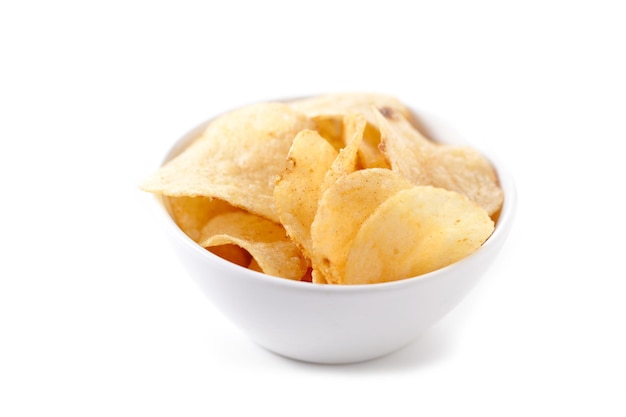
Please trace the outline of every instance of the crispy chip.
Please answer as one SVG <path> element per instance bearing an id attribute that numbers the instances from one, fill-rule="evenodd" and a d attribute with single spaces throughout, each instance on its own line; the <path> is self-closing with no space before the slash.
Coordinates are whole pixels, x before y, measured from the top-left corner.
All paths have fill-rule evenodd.
<path id="1" fill-rule="evenodd" d="M 391 168 L 384 154 L 380 150 L 380 142 L 381 136 L 378 128 L 368 123 L 364 131 L 363 137 L 359 149 L 359 155 L 360 165 L 364 168 Z"/>
<path id="2" fill-rule="evenodd" d="M 363 284 L 392 281 L 417 276 L 449 265 L 469 255 L 479 248 L 491 234 L 495 226 L 486 211 L 463 195 L 455 192 L 429 186 L 415 186 L 399 192 L 384 201 L 362 225 L 352 243 L 346 263 L 343 284 Z"/>
<path id="3" fill-rule="evenodd" d="M 319 203 L 318 211 L 311 226 L 311 235 L 313 246 L 312 262 L 314 269 L 330 283 L 339 283 L 343 281 L 344 269 L 350 243 L 358 231 L 362 224 L 381 203 L 401 190 L 412 187 L 412 184 L 393 171 L 380 168 L 373 168 L 358 171 L 340 178 L 325 191 Z"/>
<path id="4" fill-rule="evenodd" d="M 254 259 L 249 252 L 245 249 L 241 247 L 234 244 L 225 244 L 212 246 L 207 247 L 208 250 L 218 256 L 233 263 L 243 267 L 247 267 L 251 264 Z"/>
<path id="5" fill-rule="evenodd" d="M 341 149 L 329 169 L 324 178 L 321 188 L 321 193 L 335 182 L 340 177 L 353 172 L 357 169 L 358 163 L 358 151 L 362 141 L 366 123 L 364 117 L 360 114 L 355 113 L 344 116 L 344 123 L 343 135 L 346 146 Z"/>
<path id="6" fill-rule="evenodd" d="M 378 120 L 372 107 L 385 107 L 394 108 L 407 118 L 411 119 L 411 112 L 403 103 L 394 97 L 389 95 L 373 93 L 337 93 L 331 94 L 321 95 L 295 100 L 288 103 L 291 107 L 304 114 L 312 118 L 322 116 L 342 116 L 352 113 L 359 113 L 363 115 L 368 123 L 374 126 L 378 127 Z"/>
<path id="7" fill-rule="evenodd" d="M 345 115 L 357 113 L 362 115 L 367 123 L 364 133 L 364 137 L 359 146 L 359 160 L 362 168 L 372 168 L 377 167 L 388 168 L 389 164 L 378 148 L 380 141 L 379 123 L 374 110 L 375 107 L 385 107 L 394 108 L 411 121 L 412 115 L 408 107 L 394 97 L 382 94 L 368 93 L 338 93 L 312 97 L 296 100 L 290 103 L 293 108 L 306 114 L 317 122 L 321 129 L 320 134 L 339 149 L 336 145 L 341 144 L 340 139 L 341 135 L 342 119 Z"/>
<path id="8" fill-rule="evenodd" d="M 248 269 L 263 273 L 263 271 L 258 263 L 255 258 L 252 258 L 249 263 L 248 265 Z"/>
<path id="9" fill-rule="evenodd" d="M 310 227 L 316 212 L 321 192 L 321 186 L 327 173 L 339 153 L 323 138 L 316 131 L 304 130 L 295 137 L 288 155 L 287 166 L 276 182 L 274 193 L 275 204 L 280 220 L 288 234 L 301 249 L 307 257 L 310 257 L 311 246 Z"/>
<path id="10" fill-rule="evenodd" d="M 182 196 L 193 197 L 199 196 L 219 198 L 236 206 L 278 222 L 278 216 L 274 207 L 273 192 L 276 177 L 283 169 L 285 159 L 295 135 L 303 129 L 314 127 L 314 123 L 307 117 L 283 103 L 259 103 L 244 107 L 218 117 L 207 128 L 204 133 L 183 152 L 146 179 L 140 187 L 145 191 L 172 196 Z"/>
<path id="11" fill-rule="evenodd" d="M 346 145 L 343 132 L 343 116 L 337 115 L 322 115 L 311 117 L 316 126 L 316 131 L 333 146 L 334 149 L 338 152 Z"/>
<path id="12" fill-rule="evenodd" d="M 320 270 L 312 269 L 311 274 L 311 282 L 319 284 L 328 284 L 329 282 L 327 279 Z"/>
<path id="13" fill-rule="evenodd" d="M 279 224 L 251 213 L 240 210 L 221 214 L 211 219 L 203 229 L 204 239 L 200 242 L 201 246 L 208 248 L 225 245 L 236 245 L 249 252 L 263 272 L 269 275 L 291 279 L 300 280 L 307 271 L 309 264 L 294 244 L 286 235 L 285 229 Z"/>
<path id="14" fill-rule="evenodd" d="M 287 101 L 252 104 L 224 114 L 191 134 L 189 140 L 178 146 L 171 159 L 140 185 L 143 190 L 159 195 L 176 223 L 184 233 L 209 251 L 237 265 L 273 276 L 322 284 L 360 284 L 393 281 L 423 274 L 452 264 L 472 253 L 491 235 L 504 196 L 490 161 L 473 149 L 434 142 L 424 135 L 409 108 L 393 96 L 373 93 L 338 93 Z"/>
<path id="15" fill-rule="evenodd" d="M 164 197 L 170 208 L 171 215 L 181 230 L 193 240 L 199 242 L 201 235 L 201 231 L 205 224 L 214 216 L 221 213 L 234 210 L 233 206 L 221 200 L 204 197 Z"/>
<path id="16" fill-rule="evenodd" d="M 494 215 L 501 207 L 503 200 L 503 194 L 498 182 L 496 174 L 490 162 L 478 152 L 468 147 L 456 146 L 435 143 L 427 138 L 420 132 L 399 112 L 393 108 L 385 107 L 376 110 L 381 130 L 381 149 L 388 159 L 393 170 L 398 172 L 417 185 L 430 185 L 461 193 L 482 206 L 490 215 Z"/>

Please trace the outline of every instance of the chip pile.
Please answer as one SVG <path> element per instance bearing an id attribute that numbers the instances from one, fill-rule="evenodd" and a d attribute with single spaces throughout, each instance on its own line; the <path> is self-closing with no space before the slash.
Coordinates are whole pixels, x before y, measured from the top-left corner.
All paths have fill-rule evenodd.
<path id="1" fill-rule="evenodd" d="M 408 107 L 394 97 L 380 94 L 349 93 L 318 96 L 290 101 L 252 104 L 219 116 L 184 150 L 141 183 L 141 189 L 161 196 L 176 223 L 187 236 L 209 251 L 240 266 L 278 277 L 321 284 L 370 284 L 411 278 L 449 265 L 475 252 L 491 234 L 504 197 L 495 172 L 488 160 L 471 148 L 435 143 L 419 131 Z"/>

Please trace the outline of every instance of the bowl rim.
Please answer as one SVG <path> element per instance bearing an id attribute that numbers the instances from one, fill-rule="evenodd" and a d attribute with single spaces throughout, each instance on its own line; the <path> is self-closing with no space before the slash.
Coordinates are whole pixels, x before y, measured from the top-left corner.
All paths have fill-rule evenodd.
<path id="1" fill-rule="evenodd" d="M 494 231 L 478 250 L 458 261 L 439 269 L 420 275 L 393 281 L 365 284 L 321 284 L 278 277 L 259 272 L 240 266 L 222 258 L 201 247 L 181 230 L 173 219 L 160 195 L 151 195 L 157 203 L 157 210 L 162 218 L 168 230 L 172 234 L 191 250 L 211 260 L 222 264 L 226 267 L 231 267 L 247 279 L 262 280 L 268 284 L 309 291 L 333 292 L 363 292 L 387 290 L 393 290 L 437 279 L 441 275 L 447 274 L 449 270 L 461 268 L 492 246 L 504 243 L 515 216 L 517 203 L 517 187 L 512 174 L 498 157 L 491 151 L 474 145 L 469 141 L 445 119 L 431 112 L 407 105 L 412 114 L 426 127 L 436 122 L 445 126 L 455 134 L 455 140 L 447 141 L 427 130 L 427 136 L 437 141 L 468 145 L 479 152 L 490 161 L 496 172 L 499 182 L 504 194 L 503 204 L 495 221 Z M 198 124 L 180 137 L 168 150 L 158 166 L 161 166 L 179 154 L 195 139 L 201 134 L 211 121 L 235 108 L 213 116 Z M 297 99 L 263 100 L 262 102 L 278 101 L 283 102 Z"/>

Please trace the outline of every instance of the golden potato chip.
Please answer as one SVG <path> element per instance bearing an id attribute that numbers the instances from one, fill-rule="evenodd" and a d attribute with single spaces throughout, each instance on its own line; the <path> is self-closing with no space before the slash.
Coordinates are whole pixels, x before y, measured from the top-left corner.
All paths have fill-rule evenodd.
<path id="1" fill-rule="evenodd" d="M 356 172 L 341 177 L 325 191 L 320 200 L 318 210 L 311 226 L 311 236 L 313 248 L 311 259 L 313 264 L 314 270 L 330 283 L 339 283 L 343 281 L 344 269 L 350 243 L 358 231 L 362 224 L 381 203 L 401 190 L 413 187 L 411 183 L 391 170 L 379 168 L 354 171 Z"/>
<path id="2" fill-rule="evenodd" d="M 281 102 L 251 104 L 217 117 L 192 140 L 179 145 L 170 160 L 140 185 L 143 190 L 160 195 L 173 219 L 183 232 L 211 252 L 235 264 L 273 276 L 322 284 L 356 284 L 392 281 L 422 274 L 456 262 L 476 250 L 491 234 L 504 197 L 495 172 L 489 161 L 471 148 L 435 143 L 424 136 L 408 107 L 394 97 L 375 93 L 338 93 Z"/>
<path id="3" fill-rule="evenodd" d="M 379 129 L 373 125 L 368 123 L 365 128 L 362 141 L 359 148 L 359 157 L 361 168 L 391 168 L 385 156 L 380 149 L 380 141 L 381 137 Z"/>
<path id="4" fill-rule="evenodd" d="M 402 113 L 393 108 L 383 107 L 376 110 L 381 132 L 381 149 L 388 159 L 393 170 L 398 172 L 417 185 L 430 185 L 461 193 L 480 205 L 491 215 L 495 214 L 501 207 L 503 200 L 503 193 L 498 183 L 497 176 L 490 162 L 477 151 L 468 147 L 439 144 L 428 139 L 411 124 Z"/>
<path id="5" fill-rule="evenodd" d="M 301 279 L 301 281 L 308 282 L 312 282 L 312 270 L 313 269 L 309 268 L 306 273 Z"/>
<path id="6" fill-rule="evenodd" d="M 247 268 L 262 273 L 263 271 L 259 264 L 258 263 L 255 258 L 252 258 L 249 263 Z"/>
<path id="7" fill-rule="evenodd" d="M 344 125 L 343 134 L 346 146 L 341 149 L 330 167 L 323 180 L 321 188 L 321 193 L 331 185 L 340 177 L 353 172 L 357 169 L 358 163 L 358 152 L 362 141 L 366 123 L 364 117 L 360 114 L 355 113 L 344 116 Z"/>
<path id="8" fill-rule="evenodd" d="M 316 212 L 321 192 L 321 186 L 328 171 L 339 153 L 323 138 L 314 130 L 303 130 L 295 138 L 288 155 L 285 171 L 281 174 L 276 182 L 274 193 L 275 205 L 281 222 L 289 235 L 308 258 L 311 247 L 310 227 Z"/>
<path id="9" fill-rule="evenodd" d="M 363 115 L 368 123 L 374 126 L 378 127 L 378 120 L 373 109 L 375 107 L 387 107 L 395 109 L 409 119 L 411 118 L 411 112 L 403 103 L 396 98 L 385 94 L 347 92 L 349 93 L 338 93 L 321 95 L 294 100 L 288 103 L 293 108 L 300 112 L 305 114 L 311 118 L 321 116 L 342 116 L 351 113 L 359 113 Z"/>
<path id="10" fill-rule="evenodd" d="M 358 164 L 359 168 L 372 168 L 376 167 L 385 168 L 390 168 L 390 167 L 385 157 L 379 149 L 380 139 L 380 133 L 378 128 L 368 123 L 366 123 L 363 133 L 363 139 L 360 140 L 358 152 Z M 322 116 L 313 116 L 312 119 L 316 124 L 316 129 L 338 152 L 347 145 L 347 136 L 344 131 L 345 119 L 346 115 L 324 115 Z M 353 114 L 358 114 L 363 117 L 361 113 L 350 113 Z"/>
<path id="11" fill-rule="evenodd" d="M 171 196 L 182 196 L 193 197 L 200 196 L 218 198 L 272 220 L 278 221 L 278 216 L 274 207 L 273 192 L 276 177 L 283 169 L 285 159 L 295 135 L 303 129 L 314 128 L 314 124 L 309 118 L 283 103 L 260 103 L 247 106 L 222 115 L 209 124 L 204 133 L 179 155 L 167 163 L 142 183 L 141 188 L 146 191 Z"/>
<path id="12" fill-rule="evenodd" d="M 343 129 L 343 116 L 339 115 L 322 115 L 311 117 L 311 119 L 315 124 L 316 128 L 315 129 L 318 133 L 332 145 L 337 152 L 345 146 L 346 144 L 344 140 Z"/>
<path id="13" fill-rule="evenodd" d="M 270 220 L 245 211 L 241 210 L 221 214 L 211 219 L 203 229 L 204 239 L 200 242 L 201 246 L 208 248 L 225 245 L 236 245 L 246 250 L 254 259 L 264 274 L 297 280 L 304 276 L 309 266 L 308 261 L 304 258 L 299 250 L 287 236 L 283 226 Z"/>
<path id="14" fill-rule="evenodd" d="M 164 201 L 169 207 L 172 217 L 181 230 L 194 241 L 198 242 L 201 237 L 201 232 L 203 227 L 211 218 L 220 213 L 234 210 L 233 206 L 221 200 L 204 197 L 163 197 Z"/>
<path id="15" fill-rule="evenodd" d="M 328 281 L 321 271 L 314 269 L 312 269 L 311 274 L 311 282 L 319 284 L 326 284 L 330 283 Z"/>
<path id="16" fill-rule="evenodd" d="M 241 247 L 234 244 L 225 244 L 212 246 L 207 247 L 208 250 L 218 256 L 233 263 L 243 267 L 248 267 L 254 259 L 248 251 Z"/>
<path id="17" fill-rule="evenodd" d="M 389 164 L 378 148 L 380 140 L 379 123 L 374 111 L 373 107 L 386 107 L 395 108 L 411 121 L 412 115 L 408 107 L 394 97 L 382 94 L 368 93 L 337 93 L 305 98 L 289 102 L 292 107 L 306 114 L 317 122 L 319 133 L 339 150 L 341 143 L 344 147 L 347 143 L 341 141 L 342 119 L 346 114 L 357 113 L 363 115 L 367 123 L 364 133 L 364 138 L 359 146 L 359 160 L 362 168 L 372 168 L 377 167 L 388 168 Z"/>
<path id="18" fill-rule="evenodd" d="M 346 262 L 343 284 L 363 284 L 392 281 L 417 276 L 449 265 L 469 255 L 479 248 L 494 230 L 494 223 L 484 209 L 461 194 L 432 186 L 416 186 L 400 191 L 386 200 L 363 223 L 351 244 Z"/>

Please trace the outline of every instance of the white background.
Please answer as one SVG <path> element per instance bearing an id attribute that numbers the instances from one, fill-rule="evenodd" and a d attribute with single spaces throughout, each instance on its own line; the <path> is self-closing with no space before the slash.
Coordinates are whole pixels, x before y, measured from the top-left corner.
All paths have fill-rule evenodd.
<path id="1" fill-rule="evenodd" d="M 76 2 L 4 1 L 0 4 L 0 370 L 0 416 L 154 416 L 249 415 L 263 413 L 280 416 L 373 415 L 480 416 L 626 416 L 626 302 L 624 181 L 626 177 L 626 16 L 618 1 L 409 1 L 346 2 L 138 1 Z M 251 101 L 336 91 L 382 91 L 448 119 L 471 141 L 506 160 L 518 183 L 519 203 L 515 227 L 497 262 L 466 300 L 415 343 L 391 356 L 365 363 L 345 366 L 320 366 L 283 359 L 253 344 L 216 311 L 186 276 L 151 214 L 150 199 L 136 188 L 180 135 L 213 114 Z"/>

